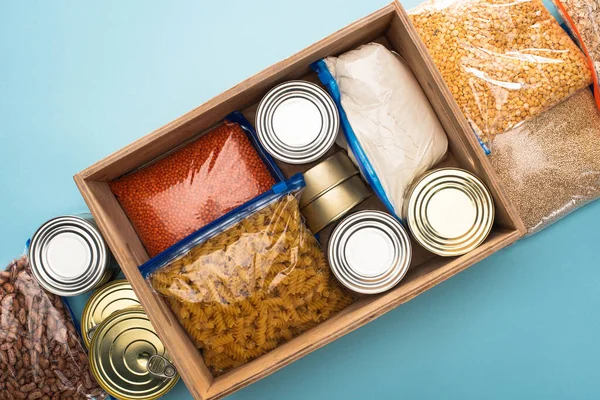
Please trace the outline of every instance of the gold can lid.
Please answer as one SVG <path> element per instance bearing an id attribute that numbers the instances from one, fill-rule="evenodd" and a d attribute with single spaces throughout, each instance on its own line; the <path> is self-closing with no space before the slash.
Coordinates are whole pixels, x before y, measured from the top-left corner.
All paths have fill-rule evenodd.
<path id="1" fill-rule="evenodd" d="M 102 388 L 112 396 L 122 400 L 153 400 L 162 396 L 174 387 L 178 380 L 179 376 L 165 348 L 153 328 L 141 306 L 118 311 L 112 314 L 97 327 L 92 338 L 90 349 L 90 368 L 94 376 Z"/>
<path id="2" fill-rule="evenodd" d="M 301 197 L 300 204 L 301 208 L 305 206 L 314 200 L 328 190 L 340 184 L 353 176 L 358 174 L 358 170 L 347 155 L 344 152 L 340 151 L 310 169 L 303 174 L 306 185 Z"/>
<path id="3" fill-rule="evenodd" d="M 359 175 L 355 175 L 342 183 L 332 188 L 301 209 L 301 212 L 305 218 L 306 222 L 312 233 L 316 234 L 330 224 L 341 218 L 357 205 L 366 199 L 372 194 L 370 190 L 362 180 Z"/>
<path id="4" fill-rule="evenodd" d="M 91 338 L 94 330 L 98 325 L 116 311 L 131 307 L 140 306 L 140 303 L 135 294 L 131 286 L 127 280 L 115 280 L 99 288 L 89 299 L 84 308 L 81 319 L 81 327 L 83 340 L 88 349 L 90 346 Z"/>
<path id="5" fill-rule="evenodd" d="M 416 182 L 410 191 L 405 204 L 404 215 L 408 226 L 415 240 L 430 252 L 442 256 L 458 256 L 469 252 L 476 248 L 486 239 L 492 228 L 494 220 L 494 204 L 490 192 L 482 181 L 470 172 L 456 168 L 442 168 L 428 172 Z"/>

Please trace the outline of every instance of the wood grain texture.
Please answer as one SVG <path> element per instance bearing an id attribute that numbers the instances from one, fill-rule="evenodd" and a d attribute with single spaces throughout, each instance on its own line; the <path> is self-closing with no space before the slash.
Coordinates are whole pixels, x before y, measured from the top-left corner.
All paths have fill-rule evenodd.
<path id="1" fill-rule="evenodd" d="M 148 314 L 153 325 L 173 357 L 180 373 L 195 399 L 214 399 L 222 397 L 256 381 L 324 345 L 365 324 L 517 240 L 524 231 L 524 226 L 503 191 L 493 170 L 483 154 L 476 139 L 399 3 L 392 3 L 285 60 L 261 72 L 185 115 L 98 162 L 75 176 L 75 180 L 101 231 Z M 448 134 L 450 145 L 450 162 L 476 173 L 488 184 L 494 196 L 497 222 L 485 243 L 474 251 L 457 258 L 445 258 L 424 254 L 414 263 L 404 280 L 392 290 L 378 296 L 364 296 L 356 303 L 332 318 L 271 352 L 218 378 L 213 378 L 204 364 L 200 354 L 189 339 L 164 301 L 151 290 L 140 274 L 138 267 L 148 260 L 148 256 L 135 231 L 106 182 L 133 170 L 173 149 L 217 124 L 228 112 L 242 109 L 247 116 L 252 117 L 259 99 L 272 87 L 285 80 L 302 78 L 315 79 L 309 68 L 310 63 L 326 56 L 338 54 L 374 40 L 384 43 L 402 55 L 412 68 Z"/>
<path id="2" fill-rule="evenodd" d="M 76 175 L 74 179 L 99 228 L 112 251 L 126 277 L 144 308 L 154 328 L 163 341 L 188 389 L 197 400 L 205 397 L 205 393 L 212 382 L 212 375 L 205 366 L 199 353 L 188 337 L 163 299 L 151 290 L 139 271 L 138 266 L 148 260 L 148 255 L 120 206 L 105 182 L 85 181 L 81 175 Z"/>

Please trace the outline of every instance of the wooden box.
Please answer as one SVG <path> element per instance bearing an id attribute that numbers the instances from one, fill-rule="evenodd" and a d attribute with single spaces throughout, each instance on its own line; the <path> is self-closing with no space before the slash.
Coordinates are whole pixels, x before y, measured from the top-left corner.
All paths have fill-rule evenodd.
<path id="1" fill-rule="evenodd" d="M 74 178 L 100 229 L 168 350 L 189 390 L 196 399 L 213 399 L 222 397 L 258 380 L 316 349 L 363 325 L 515 241 L 525 232 L 524 226 L 499 185 L 497 177 L 479 145 L 476 138 L 451 95 L 400 4 L 395 2 L 335 33 L 287 59 L 259 73 L 183 116 L 107 157 L 78 174 Z M 325 322 L 265 355 L 220 377 L 213 377 L 204 364 L 200 353 L 191 342 L 164 301 L 149 288 L 138 269 L 149 257 L 128 219 L 108 187 L 107 182 L 137 168 L 214 126 L 232 110 L 242 110 L 251 119 L 258 102 L 265 93 L 276 84 L 291 79 L 315 79 L 309 67 L 310 63 L 329 55 L 337 55 L 371 41 L 382 41 L 404 57 L 412 69 L 433 106 L 449 137 L 449 149 L 453 163 L 473 172 L 484 180 L 492 192 L 496 207 L 496 222 L 492 232 L 484 244 L 467 255 L 455 258 L 428 257 L 426 262 L 414 262 L 408 274 L 399 286 L 383 294 L 365 297 Z"/>

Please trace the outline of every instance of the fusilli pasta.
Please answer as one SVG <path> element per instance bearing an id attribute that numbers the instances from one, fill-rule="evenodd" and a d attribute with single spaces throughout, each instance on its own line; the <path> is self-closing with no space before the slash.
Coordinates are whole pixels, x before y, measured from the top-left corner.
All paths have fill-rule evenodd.
<path id="1" fill-rule="evenodd" d="M 352 303 L 353 297 L 338 285 L 331 273 L 325 257 L 315 238 L 302 221 L 296 197 L 290 194 L 239 222 L 218 235 L 195 247 L 186 254 L 150 275 L 149 279 L 153 288 L 164 295 L 181 324 L 203 354 L 206 365 L 217 375 L 262 355 L 316 325 Z"/>

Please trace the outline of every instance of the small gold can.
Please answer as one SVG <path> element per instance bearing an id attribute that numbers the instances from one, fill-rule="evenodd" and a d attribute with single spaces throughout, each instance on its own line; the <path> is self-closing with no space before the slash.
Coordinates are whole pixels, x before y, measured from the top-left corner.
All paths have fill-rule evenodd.
<path id="1" fill-rule="evenodd" d="M 306 184 L 300 202 L 301 209 L 331 188 L 336 186 L 358 174 L 358 170 L 347 155 L 344 152 L 340 151 L 310 169 L 303 174 Z"/>
<path id="2" fill-rule="evenodd" d="M 112 396 L 121 400 L 152 400 L 157 399 L 164 395 L 174 387 L 179 378 L 178 374 L 167 351 L 155 332 L 147 316 L 141 307 L 134 307 L 118 311 L 112 314 L 97 327 L 92 337 L 89 356 L 90 364 L 90 370 L 101 387 Z"/>
<path id="3" fill-rule="evenodd" d="M 442 168 L 428 172 L 414 183 L 408 193 L 403 212 L 405 220 L 415 240 L 428 251 L 441 256 L 457 256 L 468 253 L 479 246 L 488 236 L 493 226 L 495 209 L 491 194 L 483 182 L 477 177 L 468 171 L 456 168 Z"/>
<path id="4" fill-rule="evenodd" d="M 83 340 L 89 350 L 92 334 L 98 325 L 116 311 L 131 307 L 140 306 L 140 303 L 135 294 L 132 287 L 127 280 L 115 280 L 103 286 L 95 292 L 92 295 L 87 302 L 82 313 L 81 322 L 81 328 Z"/>
<path id="5" fill-rule="evenodd" d="M 338 220 L 347 214 L 353 208 L 366 199 L 372 194 L 370 190 L 358 174 L 336 186 L 331 188 L 304 207 L 301 211 L 305 218 L 308 226 L 313 233 L 317 233 L 323 229 L 328 225 Z"/>

